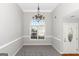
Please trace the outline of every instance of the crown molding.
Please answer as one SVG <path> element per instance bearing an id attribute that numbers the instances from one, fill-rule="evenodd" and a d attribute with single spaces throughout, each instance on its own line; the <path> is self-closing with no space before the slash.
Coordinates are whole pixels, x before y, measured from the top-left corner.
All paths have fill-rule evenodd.
<path id="1" fill-rule="evenodd" d="M 37 12 L 37 10 L 23 10 L 23 12 Z M 40 10 L 40 12 L 51 12 L 51 10 Z"/>

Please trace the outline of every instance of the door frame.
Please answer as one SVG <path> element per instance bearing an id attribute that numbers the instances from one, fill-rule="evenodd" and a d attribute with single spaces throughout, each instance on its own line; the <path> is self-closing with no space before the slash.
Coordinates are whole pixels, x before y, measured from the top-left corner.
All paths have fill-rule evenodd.
<path id="1" fill-rule="evenodd" d="M 79 47 L 78 46 L 78 40 L 79 42 L 78 37 L 78 23 L 63 23 L 63 51 L 64 53 L 68 53 L 69 52 L 65 52 L 64 47 L 65 46 L 64 43 L 65 39 L 64 34 L 64 25 L 67 24 L 76 24 L 76 35 L 77 33 L 76 40 L 77 40 L 76 43 L 76 52 L 75 53 L 79 52 L 77 51 Z"/>

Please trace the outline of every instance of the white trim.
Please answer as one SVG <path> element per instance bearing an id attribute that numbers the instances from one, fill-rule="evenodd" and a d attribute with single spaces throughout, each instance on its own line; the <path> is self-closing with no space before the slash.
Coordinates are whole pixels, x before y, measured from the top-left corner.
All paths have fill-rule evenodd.
<path id="1" fill-rule="evenodd" d="M 21 42 L 23 37 L 16 38 L 16 39 L 8 43 L 5 44 L 0 47 L 0 51 L 1 53 L 5 53 L 5 52 L 8 53 L 9 56 L 15 56 L 16 54 L 22 47 L 23 46 L 23 42 L 21 43 L 22 45 L 18 44 L 17 47 L 16 47 L 16 44 L 17 42 L 20 43 Z M 15 49 L 13 49 L 12 53 L 11 51 L 9 51 L 10 47 L 15 48 Z M 16 48 L 17 48 L 17 49 Z M 16 49 L 16 50 L 15 49 Z M 13 52 L 14 51 L 14 52 Z"/>
<path id="2" fill-rule="evenodd" d="M 45 37 L 51 38 L 49 37 L 53 38 L 53 36 L 51 35 L 45 35 Z M 22 37 L 30 37 L 30 35 L 25 35 Z"/>
<path id="3" fill-rule="evenodd" d="M 51 37 L 59 41 L 60 41 L 62 40 L 58 37 L 54 36 Z"/>
<path id="4" fill-rule="evenodd" d="M 24 40 L 25 43 L 22 45 L 52 45 L 49 41 L 45 40 Z"/>
<path id="5" fill-rule="evenodd" d="M 53 36 L 52 35 L 45 35 L 45 39 L 44 40 L 50 40 L 46 38 L 53 38 Z M 33 39 L 30 38 L 30 35 L 24 35 L 23 38 L 29 38 L 29 39 L 26 39 L 26 40 L 33 40 Z M 41 40 L 41 39 L 39 41 Z M 35 40 L 35 39 L 34 40 Z"/>
<path id="6" fill-rule="evenodd" d="M 11 56 L 15 56 L 19 50 L 24 46 L 22 44 L 22 46 L 18 48 L 14 54 Z"/>
<path id="7" fill-rule="evenodd" d="M 52 44 L 52 48 L 53 47 L 61 54 L 62 54 L 64 53 L 57 48 L 56 47 L 56 46 Z M 53 36 L 51 37 L 60 42 L 62 40 L 60 38 Z"/>
<path id="8" fill-rule="evenodd" d="M 23 12 L 37 12 L 37 10 L 23 10 Z M 40 10 L 40 12 L 52 12 L 52 10 Z"/>
<path id="9" fill-rule="evenodd" d="M 17 39 L 10 42 L 1 46 L 0 45 L 0 49 L 4 48 L 9 45 L 17 41 L 23 37 L 21 37 L 17 38 Z"/>
<path id="10" fill-rule="evenodd" d="M 41 40 L 37 40 L 33 39 L 35 40 L 31 39 L 30 40 L 30 35 L 26 35 L 22 36 L 26 39 L 22 39 L 24 40 L 24 45 L 53 45 L 51 43 L 51 39 L 48 38 L 52 38 L 52 35 L 46 36 L 44 40 L 40 39 Z M 29 38 L 29 39 L 28 40 L 28 38 Z M 47 38 L 49 39 L 46 39 Z"/>
<path id="11" fill-rule="evenodd" d="M 63 52 L 62 52 L 52 45 L 52 47 L 54 47 L 58 53 L 59 52 L 61 54 L 63 54 Z"/>

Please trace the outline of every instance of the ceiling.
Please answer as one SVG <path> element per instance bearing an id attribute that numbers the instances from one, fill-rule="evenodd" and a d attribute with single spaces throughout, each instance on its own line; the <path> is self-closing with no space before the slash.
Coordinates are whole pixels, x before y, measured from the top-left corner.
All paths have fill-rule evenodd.
<path id="1" fill-rule="evenodd" d="M 38 3 L 18 3 L 18 4 L 21 8 L 23 11 L 24 12 L 36 12 L 37 11 Z M 41 13 L 42 12 L 50 12 L 54 10 L 58 4 L 59 3 L 40 3 L 39 5 Z"/>

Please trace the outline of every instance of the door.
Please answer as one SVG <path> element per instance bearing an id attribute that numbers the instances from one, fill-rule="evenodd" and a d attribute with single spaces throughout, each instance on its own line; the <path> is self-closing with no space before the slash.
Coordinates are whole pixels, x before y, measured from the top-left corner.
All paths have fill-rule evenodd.
<path id="1" fill-rule="evenodd" d="M 63 26 L 63 45 L 64 43 L 63 49 L 65 53 L 76 53 L 77 52 L 78 44 L 78 24 L 76 23 L 64 23 Z"/>

